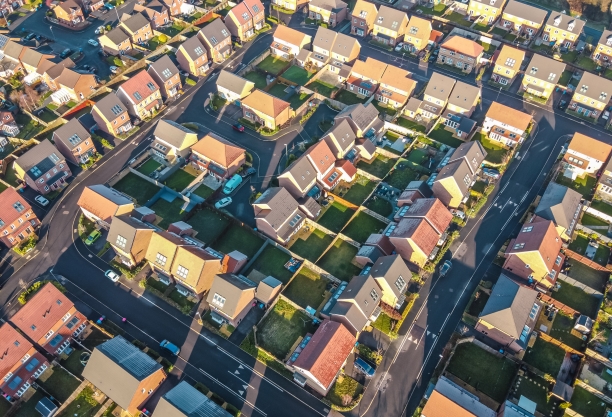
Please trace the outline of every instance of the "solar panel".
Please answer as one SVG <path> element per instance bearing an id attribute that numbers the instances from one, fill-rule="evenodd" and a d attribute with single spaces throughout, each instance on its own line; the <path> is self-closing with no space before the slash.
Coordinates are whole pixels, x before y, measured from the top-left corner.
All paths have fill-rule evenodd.
<path id="1" fill-rule="evenodd" d="M 156 362 L 156 361 L 120 336 L 117 336 L 98 346 L 97 349 L 108 357 L 137 379 L 141 380 L 150 375 L 162 366 Z"/>

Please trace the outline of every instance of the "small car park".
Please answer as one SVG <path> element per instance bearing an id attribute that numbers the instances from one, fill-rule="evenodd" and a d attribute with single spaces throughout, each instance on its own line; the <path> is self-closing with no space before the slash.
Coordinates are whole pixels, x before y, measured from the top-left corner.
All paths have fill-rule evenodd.
<path id="1" fill-rule="evenodd" d="M 105 272 L 105 276 L 111 280 L 113 282 L 118 282 L 120 278 L 120 275 L 114 271 L 112 270 L 108 270 Z"/>
<path id="2" fill-rule="evenodd" d="M 91 245 L 101 236 L 101 232 L 98 230 L 93 230 L 86 239 L 85 242 L 86 245 Z"/>
<path id="3" fill-rule="evenodd" d="M 160 343 L 160 347 L 168 351 L 173 354 L 173 355 L 178 356 L 180 352 L 180 349 L 175 345 L 169 341 L 168 340 L 164 340 Z"/>

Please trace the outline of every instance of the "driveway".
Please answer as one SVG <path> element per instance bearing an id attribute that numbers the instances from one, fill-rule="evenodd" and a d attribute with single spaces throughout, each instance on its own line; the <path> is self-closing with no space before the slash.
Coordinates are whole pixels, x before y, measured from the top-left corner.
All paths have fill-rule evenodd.
<path id="1" fill-rule="evenodd" d="M 231 335 L 228 340 L 238 346 L 241 344 L 244 339 L 253 328 L 262 318 L 266 311 L 255 306 L 250 310 L 239 325 L 234 331 Z"/>

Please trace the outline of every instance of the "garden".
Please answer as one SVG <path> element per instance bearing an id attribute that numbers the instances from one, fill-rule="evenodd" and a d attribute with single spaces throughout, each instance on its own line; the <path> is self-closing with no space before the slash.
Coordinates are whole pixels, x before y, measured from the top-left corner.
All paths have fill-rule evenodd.
<path id="1" fill-rule="evenodd" d="M 349 407 L 360 399 L 364 388 L 361 384 L 354 379 L 346 375 L 341 374 L 334 383 L 326 397 L 332 404 L 338 407 Z"/>
<path id="2" fill-rule="evenodd" d="M 355 180 L 346 193 L 346 194 L 340 196 L 345 200 L 358 206 L 362 204 L 365 200 L 372 192 L 376 186 L 376 184 L 365 177 L 357 175 Z"/>
<path id="3" fill-rule="evenodd" d="M 609 273 L 605 271 L 596 270 L 574 259 L 567 259 L 567 262 L 571 265 L 567 275 L 579 282 L 589 287 L 599 291 L 602 291 L 609 278 Z M 609 250 L 606 246 L 605 248 Z"/>
<path id="4" fill-rule="evenodd" d="M 182 192 L 196 177 L 182 169 L 179 169 L 169 177 L 164 182 L 167 187 L 172 189 L 178 192 Z"/>
<path id="5" fill-rule="evenodd" d="M 80 384 L 80 381 L 71 375 L 61 367 L 55 366 L 53 369 L 53 373 L 43 382 L 40 378 L 37 382 L 44 390 L 61 402 L 65 402 Z"/>
<path id="6" fill-rule="evenodd" d="M 476 133 L 474 136 L 473 140 L 479 140 L 483 147 L 487 153 L 485 160 L 486 161 L 492 164 L 502 164 L 506 156 L 510 151 L 500 144 L 493 141 L 487 138 L 486 134 Z"/>
<path id="7" fill-rule="evenodd" d="M 209 187 L 204 184 L 200 184 L 194 191 L 193 189 L 193 194 L 194 194 L 206 200 L 209 197 L 216 191 Z"/>
<path id="8" fill-rule="evenodd" d="M 369 209 L 384 217 L 388 217 L 393 211 L 393 207 L 391 203 L 387 200 L 376 196 L 371 197 L 365 205 Z"/>
<path id="9" fill-rule="evenodd" d="M 572 404 L 570 408 L 574 411 L 584 416 L 603 417 L 607 407 L 605 403 L 601 401 L 598 397 L 579 386 L 575 386 L 573 394 L 570 403 Z"/>
<path id="10" fill-rule="evenodd" d="M 147 176 L 158 169 L 158 168 L 162 166 L 162 164 L 158 162 L 154 159 L 150 157 L 147 161 L 140 165 L 137 169 L 137 171 Z"/>
<path id="11" fill-rule="evenodd" d="M 578 177 L 573 181 L 569 178 L 564 176 L 562 171 L 560 172 L 555 181 L 559 184 L 563 185 L 576 191 L 581 194 L 585 197 L 589 197 L 592 192 L 598 180 L 594 177 L 589 175 L 585 175 L 582 177 Z"/>
<path id="12" fill-rule="evenodd" d="M 574 318 L 560 311 L 556 315 L 552 325 L 549 335 L 576 350 L 582 351 L 584 347 L 585 343 L 583 340 L 571 334 L 575 322 Z"/>
<path id="13" fill-rule="evenodd" d="M 266 77 L 265 75 L 257 71 L 251 71 L 246 74 L 242 77 L 254 83 L 255 84 L 255 88 L 259 89 L 263 89 L 267 86 L 267 82 Z"/>
<path id="14" fill-rule="evenodd" d="M 229 225 L 230 221 L 220 214 L 205 206 L 203 209 L 199 210 L 191 217 L 187 221 L 198 234 L 195 236 L 200 240 L 209 245 L 217 239 Z"/>
<path id="15" fill-rule="evenodd" d="M 234 224 L 217 240 L 212 244 L 213 249 L 226 254 L 231 252 L 236 249 L 251 259 L 254 256 L 264 243 L 264 240 L 253 232 L 236 224 Z"/>
<path id="16" fill-rule="evenodd" d="M 565 282 L 559 282 L 561 287 L 556 291 L 552 292 L 551 297 L 573 309 L 578 311 L 583 314 L 595 319 L 597 315 L 601 302 L 599 298 L 593 295 L 587 293 L 581 289 Z"/>
<path id="17" fill-rule="evenodd" d="M 354 214 L 355 210 L 348 207 L 338 202 L 334 201 L 324 213 L 316 222 L 335 233 L 340 232 Z"/>
<path id="18" fill-rule="evenodd" d="M 308 71 L 296 65 L 293 65 L 282 74 L 282 78 L 295 83 L 299 85 L 306 85 L 315 74 Z"/>
<path id="19" fill-rule="evenodd" d="M 94 417 L 103 404 L 98 403 L 94 397 L 94 391 L 90 386 L 86 386 L 77 396 L 76 398 L 69 403 L 59 416 L 82 417 Z"/>
<path id="20" fill-rule="evenodd" d="M 385 177 L 395 164 L 397 160 L 378 154 L 375 159 L 371 162 L 367 162 L 363 160 L 358 162 L 357 168 L 362 170 L 376 177 L 381 179 Z"/>
<path id="21" fill-rule="evenodd" d="M 339 89 L 332 85 L 319 80 L 315 80 L 317 81 L 312 82 L 305 87 L 320 94 L 326 97 L 330 98 L 333 93 Z"/>
<path id="22" fill-rule="evenodd" d="M 536 411 L 545 416 L 555 416 L 555 413 L 561 401 L 556 396 L 549 395 L 551 384 L 543 378 L 540 377 L 534 374 L 525 374 L 518 377 L 512 392 L 513 397 L 518 400 L 522 396 L 536 403 Z"/>
<path id="23" fill-rule="evenodd" d="M 361 269 L 351 263 L 358 250 L 358 248 L 338 238 L 330 248 L 316 264 L 323 269 L 337 278 L 346 281 L 350 281 L 352 277 L 360 273 Z"/>
<path id="24" fill-rule="evenodd" d="M 323 277 L 319 274 L 303 266 L 299 272 L 283 292 L 282 294 L 298 305 L 303 308 L 310 307 L 317 310 L 325 300 L 326 288 L 329 283 L 327 279 Z"/>
<path id="25" fill-rule="evenodd" d="M 453 132 L 446 130 L 444 124 L 439 124 L 429 133 L 428 137 L 436 141 L 447 145 L 451 147 L 456 148 L 465 143 L 459 139 L 453 137 Z"/>
<path id="26" fill-rule="evenodd" d="M 397 124 L 408 129 L 410 129 L 417 132 L 425 133 L 427 129 L 426 128 L 426 127 L 408 119 L 404 117 L 399 117 L 397 121 Z"/>
<path id="27" fill-rule="evenodd" d="M 409 164 L 405 163 L 406 161 L 402 159 L 396 166 L 391 173 L 385 180 L 388 185 L 397 189 L 401 191 L 407 187 L 409 183 L 415 180 L 418 180 L 420 176 L 418 172 L 408 167 Z"/>
<path id="28" fill-rule="evenodd" d="M 277 76 L 289 63 L 289 62 L 279 58 L 269 55 L 262 61 L 257 65 L 258 68 L 271 74 Z"/>
<path id="29" fill-rule="evenodd" d="M 546 341 L 541 338 L 538 338 L 533 347 L 527 349 L 526 353 L 523 358 L 523 361 L 545 373 L 550 375 L 554 378 L 556 378 L 563 362 L 566 352 L 563 348 Z"/>
<path id="30" fill-rule="evenodd" d="M 185 216 L 185 214 L 182 209 L 183 205 L 187 204 L 183 200 L 179 198 L 175 198 L 172 202 L 169 202 L 163 198 L 159 198 L 150 208 L 154 211 L 156 215 L 162 218 L 158 225 L 160 228 L 167 229 L 169 225 L 175 222 L 183 220 Z"/>
<path id="31" fill-rule="evenodd" d="M 264 250 L 260 254 L 253 262 L 250 269 L 254 269 L 267 276 L 272 276 L 285 284 L 287 284 L 293 275 L 294 274 L 283 266 L 291 259 L 291 256 L 285 252 L 279 249 L 272 244 L 268 244 Z"/>
<path id="32" fill-rule="evenodd" d="M 342 89 L 337 95 L 336 93 L 335 100 L 336 100 L 347 105 L 351 105 L 355 104 L 364 103 L 368 99 L 367 97 L 361 98 L 355 94 L 345 89 Z"/>
<path id="33" fill-rule="evenodd" d="M 133 173 L 129 173 L 115 184 L 111 187 L 134 198 L 139 205 L 143 205 L 153 197 L 156 193 L 160 191 L 160 188 L 154 184 L 146 180 L 139 177 Z"/>
<path id="34" fill-rule="evenodd" d="M 318 229 L 314 228 L 305 239 L 302 237 L 298 237 L 293 243 L 290 248 L 291 251 L 300 256 L 312 262 L 316 262 L 333 241 L 333 237 Z"/>
<path id="35" fill-rule="evenodd" d="M 363 211 L 360 211 L 342 231 L 343 234 L 362 244 L 365 242 L 372 233 L 378 233 L 386 227 L 386 223 L 369 215 Z"/>

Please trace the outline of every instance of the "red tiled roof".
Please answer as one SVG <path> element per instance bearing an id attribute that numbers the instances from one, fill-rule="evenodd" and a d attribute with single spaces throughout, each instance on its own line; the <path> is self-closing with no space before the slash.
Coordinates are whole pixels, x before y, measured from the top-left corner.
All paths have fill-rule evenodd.
<path id="1" fill-rule="evenodd" d="M 252 16 L 248 9 L 247 5 L 243 2 L 239 3 L 230 10 L 228 14 L 232 14 L 238 22 L 242 25 L 246 23 L 251 20 L 252 20 Z M 245 13 L 246 15 L 246 19 L 242 18 Z"/>
<path id="2" fill-rule="evenodd" d="M 8 323 L 4 323 L 0 328 L 0 379 L 1 381 L 17 362 L 21 360 L 26 353 L 34 346 L 31 343 Z"/>
<path id="3" fill-rule="evenodd" d="M 338 168 L 343 171 L 349 176 L 352 178 L 356 175 L 357 171 L 357 168 L 348 160 L 340 160 L 335 163 L 337 169 Z"/>
<path id="4" fill-rule="evenodd" d="M 417 199 L 412 205 L 409 210 L 405 213 L 404 217 L 415 218 L 426 218 L 429 222 L 440 234 L 444 232 L 452 220 L 453 216 L 440 200 L 436 198 L 424 198 L 422 199 Z"/>
<path id="5" fill-rule="evenodd" d="M 536 216 L 532 222 L 523 224 L 521 230 L 515 239 L 511 240 L 510 245 L 506 248 L 506 253 L 520 253 L 538 251 L 541 256 L 549 271 L 552 270 L 556 259 L 561 249 L 563 243 L 559 236 L 554 224 L 552 221 L 542 219 Z M 520 246 L 515 249 L 515 244 Z"/>
<path id="6" fill-rule="evenodd" d="M 9 225 L 19 218 L 23 214 L 31 210 L 31 206 L 25 201 L 15 189 L 11 188 L 8 188 L 0 194 L 0 219 L 5 225 Z M 20 213 L 12 206 L 18 202 L 22 204 L 24 208 Z M 1 230 L 3 226 L 0 226 Z"/>
<path id="7" fill-rule="evenodd" d="M 457 35 L 453 35 L 445 40 L 440 47 L 442 48 L 460 53 L 475 58 L 479 56 L 484 50 L 483 46 L 471 40 Z"/>
<path id="8" fill-rule="evenodd" d="M 325 173 L 329 168 L 333 166 L 336 161 L 336 159 L 333 153 L 325 141 L 319 141 L 318 143 L 310 148 L 307 153 L 313 164 L 315 168 L 321 173 Z"/>
<path id="9" fill-rule="evenodd" d="M 393 231 L 390 237 L 393 239 L 411 239 L 427 256 L 431 253 L 439 240 L 440 236 L 436 231 L 426 220 L 417 218 L 402 218 L 398 223 L 396 227 Z"/>
<path id="10" fill-rule="evenodd" d="M 134 76 L 129 79 L 123 84 L 120 87 L 130 98 L 133 102 L 137 104 L 144 100 L 155 92 L 159 90 L 159 88 L 155 82 L 146 70 L 142 70 Z M 151 90 L 148 86 L 151 82 L 155 89 Z M 140 99 L 134 94 L 139 93 Z"/>

